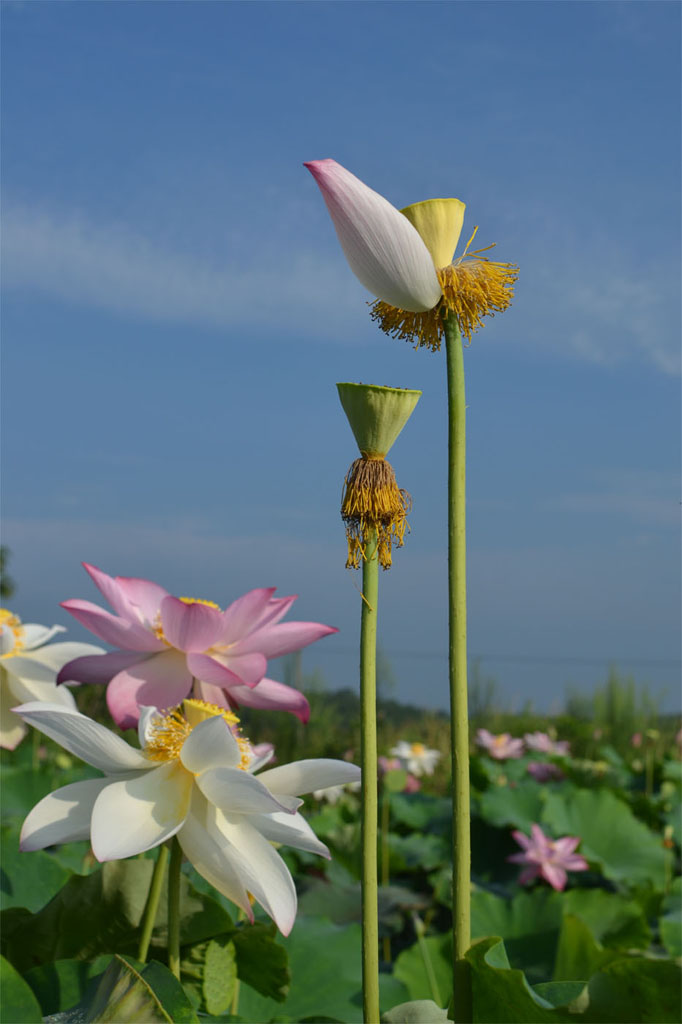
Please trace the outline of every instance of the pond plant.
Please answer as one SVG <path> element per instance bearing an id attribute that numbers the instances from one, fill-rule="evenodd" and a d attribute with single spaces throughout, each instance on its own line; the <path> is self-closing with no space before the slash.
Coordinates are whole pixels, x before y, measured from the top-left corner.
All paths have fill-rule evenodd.
<path id="1" fill-rule="evenodd" d="M 66 600 L 62 607 L 112 649 L 52 639 L 63 628 L 24 624 L 7 609 L 0 610 L 0 688 L 3 748 L 2 1011 L 5 1024 L 79 1024 L 133 1021 L 250 1024 L 431 1024 L 449 1020 L 459 1024 L 666 1024 L 680 1021 L 682 930 L 682 753 L 678 721 L 616 713 L 617 686 L 611 682 L 607 729 L 571 714 L 552 720 L 478 717 L 471 736 L 467 708 L 464 347 L 488 317 L 509 307 L 518 269 L 471 248 L 476 232 L 455 259 L 465 208 L 460 199 L 431 199 L 399 210 L 332 159 L 307 163 L 322 193 L 350 267 L 372 294 L 371 319 L 388 335 L 445 357 L 448 501 L 449 732 L 416 708 L 392 724 L 376 696 L 379 579 L 406 538 L 411 500 L 386 458 L 417 404 L 421 392 L 382 385 L 336 385 L 359 452 L 345 475 L 342 499 L 347 568 L 361 570 L 359 691 L 336 716 L 334 696 L 267 678 L 270 660 L 302 649 L 337 631 L 323 623 L 285 620 L 295 598 L 275 596 L 275 588 L 256 588 L 222 606 L 209 599 L 175 596 L 148 579 L 112 576 L 87 563 L 85 569 L 112 611 L 85 600 Z"/>

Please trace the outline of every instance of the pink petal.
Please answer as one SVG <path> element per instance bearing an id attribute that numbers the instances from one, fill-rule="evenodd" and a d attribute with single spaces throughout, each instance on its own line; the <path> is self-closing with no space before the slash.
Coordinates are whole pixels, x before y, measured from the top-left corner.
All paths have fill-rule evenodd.
<path id="1" fill-rule="evenodd" d="M 533 845 L 532 840 L 519 830 L 513 830 L 512 833 L 513 838 L 522 846 L 524 850 L 527 850 Z"/>
<path id="2" fill-rule="evenodd" d="M 258 627 L 263 617 L 267 613 L 275 588 L 262 588 L 252 590 L 243 595 L 231 604 L 222 614 L 223 625 L 220 636 L 220 643 L 231 644 L 243 637 Z"/>
<path id="3" fill-rule="evenodd" d="M 290 622 L 265 626 L 235 644 L 232 649 L 235 653 L 244 654 L 256 651 L 263 654 L 267 658 L 274 658 L 300 649 L 312 643 L 325 636 L 339 632 L 336 628 L 313 622 Z"/>
<path id="4" fill-rule="evenodd" d="M 295 715 L 304 723 L 308 721 L 310 714 L 309 702 L 301 692 L 275 680 L 264 678 L 253 688 L 242 686 L 234 686 L 229 689 L 229 699 L 239 705 L 263 709 L 287 711 Z"/>
<path id="5" fill-rule="evenodd" d="M 549 841 L 538 824 L 534 823 L 531 826 L 531 833 L 535 844 L 541 848 L 547 848 Z"/>
<path id="6" fill-rule="evenodd" d="M 568 870 L 574 871 L 579 870 L 587 870 L 589 866 L 587 861 L 581 856 L 577 854 L 570 854 L 562 859 L 562 865 Z"/>
<path id="7" fill-rule="evenodd" d="M 535 879 L 540 873 L 539 869 L 535 864 L 525 869 L 520 875 L 518 880 L 519 884 L 525 884 Z"/>
<path id="8" fill-rule="evenodd" d="M 524 852 L 520 852 L 515 854 L 507 856 L 506 861 L 513 863 L 527 863 L 528 859 L 528 855 Z"/>
<path id="9" fill-rule="evenodd" d="M 200 603 L 187 603 L 175 597 L 168 596 L 161 602 L 161 620 L 165 637 L 173 647 L 186 652 L 203 652 L 217 642 L 222 626 L 222 616 L 219 610 Z"/>
<path id="10" fill-rule="evenodd" d="M 84 626 L 106 642 L 129 651 L 154 651 L 163 649 L 163 643 L 150 631 L 139 625 L 113 615 L 88 601 L 76 600 L 63 601 L 61 606 L 71 614 Z"/>
<path id="11" fill-rule="evenodd" d="M 121 589 L 118 581 L 94 566 L 84 562 L 83 566 L 97 587 L 116 613 L 129 621 L 134 621 L 125 593 Z"/>
<path id="12" fill-rule="evenodd" d="M 140 714 L 140 706 L 153 706 L 163 710 L 177 706 L 190 692 L 192 684 L 192 675 L 187 667 L 186 660 L 180 652 L 166 650 L 122 671 L 112 679 L 107 690 L 107 703 L 112 716 L 122 729 L 136 727 Z"/>
<path id="13" fill-rule="evenodd" d="M 540 873 L 556 891 L 562 891 L 566 884 L 567 878 L 566 871 L 562 868 L 556 865 L 545 862 L 541 867 Z"/>
<path id="14" fill-rule="evenodd" d="M 143 660 L 144 656 L 138 651 L 132 652 L 115 652 L 98 655 L 85 656 L 73 660 L 65 665 L 60 671 L 57 677 L 57 683 L 76 682 L 94 684 L 108 683 L 120 672 Z"/>
<path id="15" fill-rule="evenodd" d="M 212 655 L 189 653 L 187 657 L 187 664 L 190 671 L 195 678 L 207 683 L 229 689 L 237 685 L 255 686 L 264 676 L 267 666 L 267 661 L 265 657 L 256 653 L 242 656 Z"/>
<path id="16" fill-rule="evenodd" d="M 124 577 L 116 577 L 116 581 L 122 593 L 132 608 L 139 611 L 143 620 L 152 623 L 159 612 L 161 603 L 165 597 L 169 596 L 167 591 L 161 585 L 145 579 Z"/>
<path id="17" fill-rule="evenodd" d="M 254 624 L 253 629 L 259 629 L 266 625 L 272 625 L 280 621 L 296 601 L 298 595 L 292 595 L 282 598 L 272 598 L 267 607 L 256 623 Z"/>
<path id="18" fill-rule="evenodd" d="M 236 705 L 231 702 L 226 691 L 221 687 L 201 681 L 195 677 L 192 694 L 195 698 L 211 704 L 231 710 L 234 710 Z"/>
<path id="19" fill-rule="evenodd" d="M 369 188 L 350 172 L 333 160 L 327 159 L 305 163 L 317 182 L 335 226 L 338 238 L 352 271 L 371 293 L 394 307 L 415 312 L 432 309 L 438 302 L 442 293 L 431 255 L 418 232 L 406 218 L 382 196 Z"/>
<path id="20" fill-rule="evenodd" d="M 557 839 L 554 843 L 554 848 L 557 854 L 563 857 L 572 853 L 578 845 L 580 841 L 580 837 L 573 837 L 568 836 Z"/>

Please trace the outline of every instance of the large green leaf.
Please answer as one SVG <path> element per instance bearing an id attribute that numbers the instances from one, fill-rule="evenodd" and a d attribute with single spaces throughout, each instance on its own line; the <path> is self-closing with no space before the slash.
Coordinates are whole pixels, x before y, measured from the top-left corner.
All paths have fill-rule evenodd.
<path id="1" fill-rule="evenodd" d="M 167 968 L 158 962 L 141 964 L 133 959 L 115 955 L 94 991 L 69 1012 L 46 1018 L 48 1024 L 117 1024 L 128 1021 L 146 1022 L 150 1024 L 198 1024 L 198 1019 L 179 982 Z"/>
<path id="2" fill-rule="evenodd" d="M 394 975 L 406 986 L 411 1000 L 432 1000 L 439 1005 L 448 1005 L 452 991 L 452 937 L 450 933 L 444 935 L 428 936 L 400 953 L 394 964 Z"/>
<path id="3" fill-rule="evenodd" d="M 9 907 L 22 906 L 34 912 L 43 907 L 65 884 L 72 873 L 62 865 L 51 855 L 43 851 L 27 853 L 19 851 L 19 826 L 4 826 L 0 831 L 0 840 L 2 844 L 2 869 L 0 881 L 0 909 L 5 909 Z"/>
<path id="4" fill-rule="evenodd" d="M 108 862 L 102 869 L 88 876 L 73 876 L 49 904 L 36 914 L 28 916 L 16 915 L 12 910 L 3 912 L 5 954 L 20 971 L 58 959 L 91 959 L 105 952 L 133 953 L 137 950 L 138 930 L 146 902 L 153 865 L 150 859 Z M 181 944 L 194 943 L 224 932 L 232 928 L 232 919 L 211 897 L 196 893 L 185 877 L 181 875 Z M 166 913 L 164 892 L 152 941 L 153 946 L 166 949 Z"/>
<path id="5" fill-rule="evenodd" d="M 586 980 L 595 971 L 618 956 L 615 951 L 605 949 L 594 937 L 587 923 L 580 918 L 567 913 L 563 919 L 558 944 L 554 974 L 554 981 Z"/>
<path id="6" fill-rule="evenodd" d="M 395 873 L 407 870 L 422 870 L 429 871 L 448 863 L 451 858 L 450 844 L 440 835 L 412 833 L 408 836 L 389 834 L 388 841 L 390 855 L 391 871 Z"/>
<path id="7" fill-rule="evenodd" d="M 240 989 L 238 1015 L 249 1021 L 267 1022 L 274 1018 L 289 1018 L 296 1021 L 306 1017 L 318 1020 L 325 1016 L 348 1022 L 360 1021 L 362 1016 L 361 977 L 361 928 L 355 924 L 339 927 L 327 920 L 299 916 L 290 935 L 281 940 L 288 953 L 291 976 L 291 986 L 286 1001 L 282 1004 L 261 996 L 248 985 L 242 985 Z"/>
<path id="8" fill-rule="evenodd" d="M 670 890 L 663 903 L 663 914 L 659 921 L 661 941 L 671 956 L 682 956 L 682 878 L 678 877 L 673 881 Z"/>
<path id="9" fill-rule="evenodd" d="M 85 996 L 94 979 L 101 975 L 107 968 L 111 960 L 111 955 L 104 955 L 92 961 L 76 960 L 60 960 L 28 970 L 23 976 L 37 997 L 44 1015 L 54 1014 L 67 1010 L 80 1002 Z"/>
<path id="10" fill-rule="evenodd" d="M 589 1004 L 583 1018 L 586 1024 L 649 1024 L 679 1024 L 682 1014 L 682 973 L 677 963 L 638 958 L 634 959 L 619 959 L 607 965 L 591 978 L 588 985 Z"/>
<path id="11" fill-rule="evenodd" d="M 452 811 L 452 804 L 450 800 L 442 797 L 434 797 L 420 792 L 413 794 L 395 794 L 391 796 L 390 803 L 391 820 L 405 825 L 412 829 L 423 832 L 438 832 L 445 835 L 449 834 Z"/>
<path id="12" fill-rule="evenodd" d="M 31 988 L 15 969 L 4 957 L 0 957 L 0 1019 L 7 1024 L 42 1024 L 42 1014 L 40 1005 Z"/>
<path id="13" fill-rule="evenodd" d="M 472 894 L 471 904 L 472 924 L 472 940 L 492 936 L 502 936 L 511 965 L 523 969 L 531 983 L 549 979 L 552 975 L 562 915 L 562 895 L 549 888 L 538 888 L 529 892 L 523 891 L 517 893 L 512 900 L 505 900 L 483 890 L 475 890 Z"/>
<path id="14" fill-rule="evenodd" d="M 234 995 L 237 982 L 237 969 L 235 947 L 232 941 L 209 939 L 204 965 L 203 980 L 203 997 L 208 1012 L 212 1014 L 224 1012 L 230 1007 Z"/>
<path id="15" fill-rule="evenodd" d="M 382 1014 L 381 1020 L 382 1024 L 437 1024 L 448 1021 L 448 1011 L 440 1007 L 431 1000 L 417 1000 L 403 1003 Z"/>
<path id="16" fill-rule="evenodd" d="M 565 893 L 563 899 L 564 913 L 571 914 L 579 918 L 586 923 L 597 941 L 612 949 L 647 949 L 651 940 L 651 933 L 644 914 L 640 905 L 620 894 L 600 889 L 588 889 L 576 888 Z"/>
<path id="17" fill-rule="evenodd" d="M 661 838 L 653 833 L 635 817 L 626 805 L 606 789 L 593 790 L 576 790 L 570 801 L 555 793 L 548 795 L 541 818 L 555 837 L 569 835 L 581 837 L 580 852 L 591 861 L 599 863 L 606 877 L 626 883 L 651 883 L 657 888 L 663 888 L 665 869 L 665 853 Z"/>
<path id="18" fill-rule="evenodd" d="M 577 1019 L 570 1015 L 567 1008 L 555 1008 L 550 1000 L 543 998 L 530 987 L 522 971 L 510 968 L 502 939 L 490 937 L 473 945 L 465 956 L 471 967 L 471 976 L 474 1024 L 549 1024 Z"/>
<path id="19" fill-rule="evenodd" d="M 540 821 L 544 802 L 545 789 L 533 784 L 512 787 L 508 786 L 492 786 L 479 796 L 477 811 L 489 824 L 499 827 L 513 826 L 529 834 L 532 823 Z"/>
<path id="20" fill-rule="evenodd" d="M 273 923 L 258 923 L 251 925 L 244 924 L 231 934 L 235 947 L 238 977 L 262 995 L 280 1002 L 284 1000 L 289 990 L 291 979 L 289 968 L 289 958 L 286 948 L 278 941 L 280 934 Z"/>

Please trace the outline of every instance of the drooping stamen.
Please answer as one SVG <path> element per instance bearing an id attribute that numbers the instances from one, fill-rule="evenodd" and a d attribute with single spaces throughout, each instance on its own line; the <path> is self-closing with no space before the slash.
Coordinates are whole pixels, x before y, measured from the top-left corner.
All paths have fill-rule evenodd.
<path id="1" fill-rule="evenodd" d="M 18 654 L 23 647 L 25 642 L 24 638 L 25 630 L 21 623 L 20 617 L 6 608 L 0 608 L 0 626 L 9 629 L 12 633 L 14 637 L 14 646 L 12 650 L 7 652 L 2 656 L 6 658 Z"/>
<path id="2" fill-rule="evenodd" d="M 411 508 L 412 501 L 408 491 L 398 488 L 393 467 L 384 458 L 369 458 L 364 455 L 353 463 L 345 479 L 341 512 L 346 528 L 348 548 L 347 568 L 359 568 L 360 560 L 366 558 L 365 551 L 374 531 L 377 535 L 377 557 L 385 570 L 392 565 L 392 544 L 402 547 L 405 531 L 409 527 L 406 517 Z"/>

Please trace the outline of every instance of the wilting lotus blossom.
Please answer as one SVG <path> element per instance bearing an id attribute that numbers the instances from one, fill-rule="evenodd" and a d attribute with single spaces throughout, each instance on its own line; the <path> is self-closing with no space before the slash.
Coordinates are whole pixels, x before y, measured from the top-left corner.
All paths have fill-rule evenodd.
<path id="1" fill-rule="evenodd" d="M 549 762 L 530 762 L 527 766 L 527 771 L 537 782 L 544 783 L 550 781 L 558 781 L 564 778 L 564 774 L 558 766 Z"/>
<path id="2" fill-rule="evenodd" d="M 587 860 L 574 852 L 580 841 L 579 837 L 563 837 L 556 840 L 549 839 L 543 832 L 540 826 L 534 823 L 531 827 L 531 838 L 518 830 L 514 830 L 512 834 L 517 843 L 523 848 L 522 852 L 507 857 L 508 861 L 527 865 L 519 877 L 519 884 L 525 884 L 541 876 L 557 891 L 563 891 L 567 881 L 567 871 L 579 871 L 588 869 Z"/>
<path id="3" fill-rule="evenodd" d="M 339 760 L 304 760 L 253 774 L 271 754 L 258 758 L 248 741 L 239 734 L 236 716 L 222 708 L 191 699 L 166 716 L 151 708 L 143 708 L 138 727 L 141 749 L 135 749 L 118 736 L 73 709 L 56 704 L 29 703 L 16 709 L 24 720 L 103 773 L 103 777 L 65 786 L 41 800 L 27 817 L 21 832 L 20 849 L 28 851 L 88 838 L 98 861 L 125 859 L 154 848 L 176 835 L 186 857 L 207 881 L 254 920 L 249 895 L 257 900 L 285 935 L 291 930 L 296 914 L 296 891 L 290 872 L 272 844 L 284 844 L 329 858 L 329 853 L 298 812 L 301 793 L 358 780 L 361 771 L 355 766 Z"/>
<path id="4" fill-rule="evenodd" d="M 568 741 L 555 741 L 546 733 L 539 731 L 532 733 L 525 733 L 524 740 L 528 749 L 543 753 L 565 756 L 569 754 L 570 750 L 570 745 Z"/>
<path id="5" fill-rule="evenodd" d="M 415 776 L 432 775 L 438 761 L 442 755 L 439 750 L 427 748 L 424 744 L 418 742 L 412 743 L 401 740 L 390 750 L 390 754 L 399 759 L 402 767 Z"/>
<path id="6" fill-rule="evenodd" d="M 33 623 L 22 624 L 20 618 L 4 607 L 0 611 L 0 746 L 14 750 L 27 732 L 26 724 L 10 710 L 28 701 L 52 701 L 74 709 L 76 703 L 68 688 L 56 686 L 57 674 L 64 665 L 76 657 L 103 654 L 102 648 L 86 643 L 68 642 L 48 643 L 55 635 L 66 632 L 65 628 L 57 625 L 49 627 Z M 66 673 L 65 680 L 70 681 L 74 679 Z"/>
<path id="7" fill-rule="evenodd" d="M 510 733 L 505 733 L 497 735 L 491 734 L 487 729 L 479 728 L 477 732 L 476 743 L 484 748 L 489 755 L 496 760 L 517 759 L 523 755 L 524 749 L 524 744 L 523 740 L 511 737 Z"/>
<path id="8" fill-rule="evenodd" d="M 482 325 L 482 316 L 506 309 L 510 304 L 518 268 L 512 265 L 494 262 L 481 255 L 484 250 L 468 253 L 475 231 L 461 256 L 453 262 L 453 256 L 463 224 L 465 204 L 457 199 L 432 199 L 399 210 L 331 158 L 306 163 L 321 191 L 350 267 L 364 286 L 377 297 L 371 315 L 386 333 L 438 350 L 442 339 L 444 313 L 455 313 L 463 334 L 470 339 L 472 331 Z"/>
<path id="9" fill-rule="evenodd" d="M 171 596 L 163 587 L 149 580 L 111 576 L 84 562 L 85 569 L 114 610 L 115 615 L 85 600 L 68 600 L 61 605 L 83 625 L 119 650 L 94 657 L 82 657 L 64 667 L 57 682 L 71 679 L 86 683 L 108 683 L 107 703 L 116 723 L 124 729 L 137 725 L 140 705 L 171 708 L 188 696 L 196 680 L 196 696 L 223 707 L 246 706 L 290 711 L 306 722 L 309 715 L 308 702 L 299 691 L 273 680 L 264 678 L 268 660 L 297 650 L 338 630 L 315 622 L 281 622 L 296 597 L 273 598 L 275 588 L 255 589 L 243 595 L 224 610 L 211 601 Z"/>

